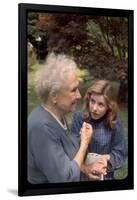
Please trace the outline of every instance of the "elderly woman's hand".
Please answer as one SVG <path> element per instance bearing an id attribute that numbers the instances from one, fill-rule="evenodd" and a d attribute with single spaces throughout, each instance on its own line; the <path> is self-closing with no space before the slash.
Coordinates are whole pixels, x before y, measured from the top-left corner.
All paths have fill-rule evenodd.
<path id="1" fill-rule="evenodd" d="M 80 168 L 81 168 L 81 166 L 83 163 L 86 153 L 88 146 L 89 142 L 90 143 L 93 132 L 92 126 L 89 124 L 84 122 L 82 127 L 80 133 L 81 140 L 80 147 L 74 159 L 76 161 Z"/>
<path id="2" fill-rule="evenodd" d="M 84 122 L 82 127 L 80 131 L 81 144 L 86 145 L 88 145 L 91 141 L 92 136 L 93 132 L 92 126 L 89 124 L 85 122 Z"/>
<path id="3" fill-rule="evenodd" d="M 106 175 L 107 173 L 107 160 L 103 158 L 100 158 L 98 159 L 94 162 L 92 164 L 88 164 L 87 166 L 87 164 L 83 164 L 81 167 L 81 171 L 88 177 L 93 180 L 99 180 L 101 176 Z"/>

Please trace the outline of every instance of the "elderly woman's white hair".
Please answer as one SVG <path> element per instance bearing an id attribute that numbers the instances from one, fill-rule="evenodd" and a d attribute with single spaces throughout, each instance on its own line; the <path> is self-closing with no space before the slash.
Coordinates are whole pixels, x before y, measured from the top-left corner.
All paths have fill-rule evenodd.
<path id="1" fill-rule="evenodd" d="M 70 72 L 76 70 L 76 64 L 73 59 L 63 54 L 55 55 L 54 53 L 50 53 L 47 58 L 45 63 L 41 68 L 36 74 L 35 85 L 35 89 L 37 94 L 41 101 L 46 101 L 47 98 L 49 94 L 49 91 L 51 91 L 55 93 L 59 91 L 64 85 L 67 80 L 67 76 L 68 72 Z"/>

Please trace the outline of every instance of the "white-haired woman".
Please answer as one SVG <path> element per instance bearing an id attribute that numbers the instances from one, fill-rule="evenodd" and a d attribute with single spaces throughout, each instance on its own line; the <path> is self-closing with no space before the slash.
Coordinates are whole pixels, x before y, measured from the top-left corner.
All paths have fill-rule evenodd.
<path id="1" fill-rule="evenodd" d="M 80 145 L 75 136 L 71 134 L 68 128 L 67 123 L 65 119 L 65 114 L 75 111 L 75 107 L 77 102 L 81 97 L 78 88 L 79 83 L 75 72 L 76 68 L 75 62 L 70 58 L 64 55 L 56 55 L 52 53 L 47 57 L 47 59 L 44 66 L 38 71 L 35 86 L 37 94 L 41 101 L 41 105 L 35 108 L 31 113 L 28 118 L 28 181 L 33 184 L 49 183 L 60 182 L 67 182 L 80 181 L 80 173 L 84 166 L 83 161 L 89 144 L 91 139 L 92 133 L 92 128 L 88 123 L 84 123 L 81 130 L 81 140 Z M 105 173 L 105 163 L 101 162 L 100 161 L 100 165 L 93 164 L 90 168 L 91 172 L 96 170 L 100 173 Z"/>

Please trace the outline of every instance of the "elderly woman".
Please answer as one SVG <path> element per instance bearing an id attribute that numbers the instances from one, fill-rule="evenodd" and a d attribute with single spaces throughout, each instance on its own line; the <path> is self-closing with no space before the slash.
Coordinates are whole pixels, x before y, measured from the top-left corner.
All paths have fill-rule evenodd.
<path id="1" fill-rule="evenodd" d="M 85 169 L 86 167 L 83 163 L 86 153 L 89 144 L 91 139 L 92 133 L 92 127 L 87 123 L 83 123 L 81 130 L 80 145 L 75 136 L 70 133 L 65 117 L 67 113 L 75 111 L 75 107 L 77 102 L 81 97 L 78 89 L 79 83 L 75 72 L 76 68 L 76 65 L 74 61 L 64 55 L 56 55 L 52 53 L 48 57 L 44 66 L 38 71 L 37 76 L 35 83 L 35 87 L 38 97 L 40 98 L 41 104 L 32 111 L 28 118 L 28 181 L 33 184 L 51 183 L 60 182 L 67 182 L 80 181 L 81 170 Z M 90 174 L 91 172 L 96 170 L 100 173 L 105 173 L 105 166 L 106 164 L 100 161 L 96 168 L 96 164 L 92 164 L 88 169 Z"/>

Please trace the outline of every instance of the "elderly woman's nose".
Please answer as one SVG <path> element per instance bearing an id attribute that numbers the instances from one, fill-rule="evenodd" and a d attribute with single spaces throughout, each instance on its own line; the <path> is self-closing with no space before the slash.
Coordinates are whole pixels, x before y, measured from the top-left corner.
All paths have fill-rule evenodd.
<path id="1" fill-rule="evenodd" d="M 77 89 L 77 93 L 76 94 L 78 99 L 82 98 L 81 97 L 81 95 L 79 89 Z"/>

